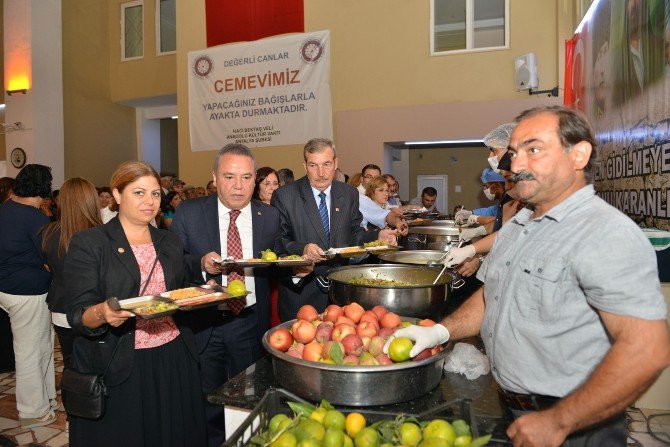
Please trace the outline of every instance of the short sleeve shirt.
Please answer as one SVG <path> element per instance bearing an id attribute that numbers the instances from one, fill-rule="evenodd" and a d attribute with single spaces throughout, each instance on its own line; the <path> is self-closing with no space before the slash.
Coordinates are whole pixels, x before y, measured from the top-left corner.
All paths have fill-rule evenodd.
<path id="1" fill-rule="evenodd" d="M 655 254 L 649 241 L 633 221 L 595 195 L 593 187 L 588 184 L 542 216 L 531 219 L 532 209 L 523 209 L 500 230 L 490 254 L 479 271 L 478 278 L 484 282 L 485 311 L 481 331 L 494 376 L 502 388 L 514 392 L 539 394 L 562 397 L 579 387 L 601 361 L 611 346 L 606 330 L 599 317 L 598 310 L 649 320 L 665 319 L 667 310 L 660 288 Z"/>

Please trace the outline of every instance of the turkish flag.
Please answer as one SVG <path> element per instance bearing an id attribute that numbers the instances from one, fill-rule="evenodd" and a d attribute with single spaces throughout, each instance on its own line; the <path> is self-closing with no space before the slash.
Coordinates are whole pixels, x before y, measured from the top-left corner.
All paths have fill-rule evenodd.
<path id="1" fill-rule="evenodd" d="M 206 12 L 207 42 L 208 47 L 234 42 L 258 40 L 265 37 L 297 32 L 304 32 L 304 9 L 303 0 L 205 0 Z"/>

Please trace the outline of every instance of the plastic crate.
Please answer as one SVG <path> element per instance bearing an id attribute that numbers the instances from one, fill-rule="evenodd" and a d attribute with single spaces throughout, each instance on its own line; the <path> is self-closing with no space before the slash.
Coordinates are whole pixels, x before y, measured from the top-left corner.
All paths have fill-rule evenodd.
<path id="1" fill-rule="evenodd" d="M 221 447 L 242 447 L 248 445 L 250 439 L 255 435 L 259 434 L 268 427 L 270 419 L 277 414 L 283 413 L 293 418 L 293 411 L 287 406 L 288 401 L 300 402 L 313 404 L 283 389 L 269 388 L 258 404 L 237 430 L 223 443 Z M 471 431 L 474 438 L 480 435 L 475 424 L 470 423 L 474 420 L 471 410 L 470 401 L 466 399 L 461 399 L 445 403 L 419 414 L 404 414 L 409 417 L 415 417 L 420 420 L 428 420 L 438 418 L 449 420 L 464 419 L 471 427 Z M 345 414 L 354 411 L 363 414 L 368 422 L 375 422 L 385 419 L 393 419 L 397 416 L 397 412 L 385 412 L 362 408 L 342 409 Z"/>

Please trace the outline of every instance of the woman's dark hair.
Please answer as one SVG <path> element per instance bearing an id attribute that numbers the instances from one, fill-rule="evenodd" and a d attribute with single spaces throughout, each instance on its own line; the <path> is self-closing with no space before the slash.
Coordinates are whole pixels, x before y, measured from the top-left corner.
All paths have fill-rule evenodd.
<path id="1" fill-rule="evenodd" d="M 258 200 L 261 200 L 259 195 L 259 191 L 260 185 L 270 174 L 275 174 L 275 175 L 279 181 L 279 177 L 277 173 L 273 168 L 269 167 L 260 167 L 256 172 L 255 186 L 252 197 Z"/>
<path id="2" fill-rule="evenodd" d="M 9 197 L 13 189 L 14 179 L 10 177 L 2 177 L 0 180 L 0 204 L 5 202 Z"/>
<path id="3" fill-rule="evenodd" d="M 51 187 L 52 179 L 51 168 L 40 164 L 28 164 L 17 174 L 13 187 L 13 195 L 24 198 L 31 197 L 51 198 Z"/>
<path id="4" fill-rule="evenodd" d="M 164 196 L 161 202 L 161 211 L 164 213 L 172 212 L 173 213 L 175 212 L 175 208 L 172 206 L 171 202 L 174 198 L 174 197 L 179 195 L 179 193 L 175 191 L 170 191 L 169 193 Z"/>

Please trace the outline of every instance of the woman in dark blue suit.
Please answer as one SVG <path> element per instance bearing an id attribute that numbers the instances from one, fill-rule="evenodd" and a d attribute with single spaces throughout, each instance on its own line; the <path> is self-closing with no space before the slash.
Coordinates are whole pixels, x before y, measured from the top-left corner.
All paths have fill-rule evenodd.
<path id="1" fill-rule="evenodd" d="M 131 160 L 120 165 L 112 176 L 110 185 L 118 207 L 118 216 L 105 225 L 78 234 L 72 239 L 65 263 L 66 291 L 72 299 L 67 309 L 67 319 L 77 335 L 74 342 L 73 361 L 75 369 L 84 373 L 105 373 L 108 396 L 106 414 L 98 420 L 70 417 L 70 443 L 72 447 L 87 445 L 106 446 L 200 446 L 206 444 L 206 429 L 196 352 L 192 334 L 177 318 L 165 317 L 149 320 L 134 319 L 128 311 L 113 311 L 105 301 L 110 297 L 124 298 L 181 288 L 184 282 L 184 261 L 182 244 L 177 236 L 166 231 L 156 229 L 149 224 L 158 211 L 161 197 L 160 178 L 149 164 Z"/>

